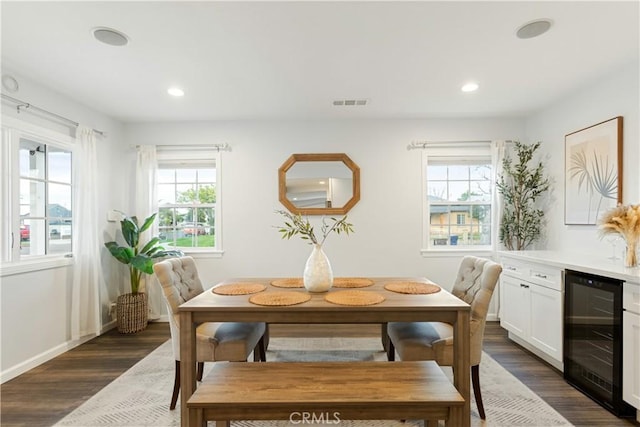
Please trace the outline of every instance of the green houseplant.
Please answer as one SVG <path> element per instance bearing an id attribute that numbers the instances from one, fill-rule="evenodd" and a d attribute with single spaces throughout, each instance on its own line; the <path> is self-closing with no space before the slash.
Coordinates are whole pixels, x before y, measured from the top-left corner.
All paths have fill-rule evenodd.
<path id="1" fill-rule="evenodd" d="M 544 211 L 536 207 L 536 200 L 550 188 L 550 180 L 544 176 L 544 167 L 541 161 L 536 165 L 530 165 L 536 151 L 540 147 L 540 142 L 530 145 L 515 141 L 514 144 L 517 160 L 516 164 L 511 157 L 505 156 L 502 163 L 503 171 L 496 184 L 499 192 L 503 197 L 502 215 L 499 228 L 499 239 L 508 250 L 523 250 L 540 237 L 543 223 Z"/>
<path id="2" fill-rule="evenodd" d="M 105 246 L 118 261 L 128 266 L 130 280 L 131 292 L 118 297 L 116 305 L 118 330 L 123 333 L 137 332 L 146 328 L 148 316 L 148 305 L 146 292 L 139 292 L 142 274 L 153 274 L 153 264 L 157 258 L 183 255 L 180 250 L 166 250 L 159 244 L 160 238 L 154 237 L 145 244 L 141 243 L 140 238 L 142 233 L 151 227 L 156 217 L 157 213 L 150 215 L 140 226 L 136 216 L 125 216 L 121 221 L 121 232 L 127 245 L 121 245 L 114 241 L 106 242 Z"/>

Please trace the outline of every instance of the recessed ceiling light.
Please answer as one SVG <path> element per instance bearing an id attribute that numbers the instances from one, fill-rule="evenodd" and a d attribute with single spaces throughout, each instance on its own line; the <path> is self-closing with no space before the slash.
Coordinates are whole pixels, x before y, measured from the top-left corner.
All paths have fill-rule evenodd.
<path id="1" fill-rule="evenodd" d="M 527 39 L 536 37 L 541 35 L 548 31 L 552 25 L 552 21 L 549 19 L 538 19 L 533 21 L 526 23 L 519 27 L 516 33 L 517 37 L 521 39 Z"/>
<path id="2" fill-rule="evenodd" d="M 106 44 L 113 46 L 123 46 L 129 44 L 129 37 L 123 33 L 117 30 L 105 27 L 95 27 L 92 31 L 95 38 L 99 41 Z"/>
<path id="3" fill-rule="evenodd" d="M 167 91 L 168 94 L 173 96 L 176 97 L 180 97 L 184 96 L 184 92 L 181 88 L 175 87 L 170 87 Z"/>
<path id="4" fill-rule="evenodd" d="M 465 84 L 460 89 L 464 92 L 471 92 L 476 91 L 479 87 L 480 86 L 476 83 L 474 82 L 470 82 Z"/>

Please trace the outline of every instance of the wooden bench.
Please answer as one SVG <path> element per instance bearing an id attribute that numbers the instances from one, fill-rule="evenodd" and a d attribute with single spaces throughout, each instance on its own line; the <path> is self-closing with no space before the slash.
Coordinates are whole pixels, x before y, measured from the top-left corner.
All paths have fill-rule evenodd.
<path id="1" fill-rule="evenodd" d="M 322 424 L 338 424 L 341 419 L 361 420 L 408 419 L 424 419 L 426 425 L 437 425 L 437 420 L 446 420 L 448 425 L 462 425 L 461 421 L 464 399 L 434 361 L 407 362 L 289 362 L 247 363 L 217 362 L 210 373 L 198 387 L 187 403 L 190 426 L 206 425 L 207 420 L 216 420 L 216 427 L 228 427 L 230 420 L 289 420 L 295 424 L 309 424 L 313 421 Z"/>

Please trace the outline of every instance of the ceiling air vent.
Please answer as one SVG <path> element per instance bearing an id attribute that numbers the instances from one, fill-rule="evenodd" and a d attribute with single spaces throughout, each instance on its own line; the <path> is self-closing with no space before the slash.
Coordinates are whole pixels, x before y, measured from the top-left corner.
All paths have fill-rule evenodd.
<path id="1" fill-rule="evenodd" d="M 334 106 L 366 106 L 369 100 L 365 99 L 345 99 L 343 100 L 334 100 L 333 103 Z"/>

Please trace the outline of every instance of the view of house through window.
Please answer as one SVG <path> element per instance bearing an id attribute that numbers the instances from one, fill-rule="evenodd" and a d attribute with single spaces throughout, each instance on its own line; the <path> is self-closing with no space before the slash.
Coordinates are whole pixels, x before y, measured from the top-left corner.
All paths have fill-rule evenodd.
<path id="1" fill-rule="evenodd" d="M 481 157 L 471 160 L 452 157 L 429 157 L 426 165 L 427 189 L 428 224 L 427 230 L 429 246 L 488 246 L 492 244 L 491 239 L 492 167 L 490 157 Z"/>
<path id="2" fill-rule="evenodd" d="M 72 252 L 72 185 L 71 152 L 30 139 L 20 138 L 19 147 L 19 208 L 20 220 L 19 239 L 20 255 L 41 255 Z"/>
<path id="3" fill-rule="evenodd" d="M 177 247 L 202 247 L 211 248 L 216 247 L 215 218 L 216 202 L 216 170 L 213 164 L 209 167 L 199 166 L 160 164 L 158 171 L 159 236 L 162 242 Z"/>

